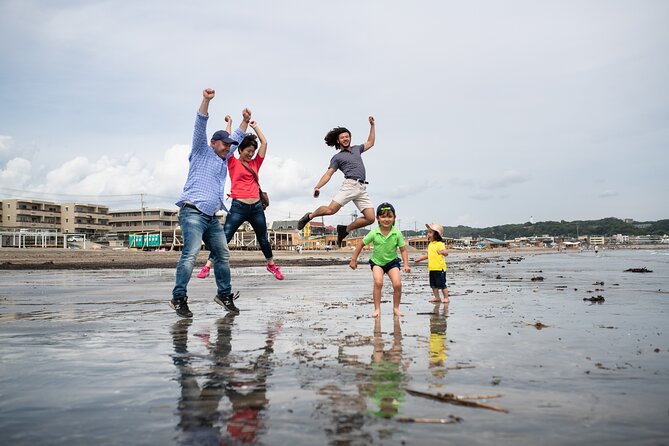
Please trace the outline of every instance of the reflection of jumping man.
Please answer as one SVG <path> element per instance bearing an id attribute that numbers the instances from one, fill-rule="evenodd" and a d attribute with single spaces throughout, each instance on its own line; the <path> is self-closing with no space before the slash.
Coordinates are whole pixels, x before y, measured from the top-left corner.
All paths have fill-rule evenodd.
<path id="1" fill-rule="evenodd" d="M 328 183 L 334 173 L 339 169 L 343 172 L 345 179 L 338 192 L 329 205 L 318 207 L 315 211 L 306 213 L 298 222 L 298 230 L 302 230 L 309 221 L 319 216 L 332 215 L 336 213 L 344 206 L 352 200 L 363 215 L 347 225 L 337 225 L 337 242 L 340 247 L 343 240 L 352 230 L 372 224 L 374 220 L 373 205 L 366 191 L 366 171 L 361 155 L 372 147 L 375 141 L 375 125 L 374 118 L 369 116 L 370 129 L 368 139 L 364 144 L 351 146 L 351 134 L 349 130 L 343 127 L 337 127 L 331 130 L 325 137 L 325 141 L 328 146 L 335 147 L 339 152 L 332 157 L 328 168 L 314 188 L 313 193 L 314 198 L 319 197 L 321 188 Z"/>

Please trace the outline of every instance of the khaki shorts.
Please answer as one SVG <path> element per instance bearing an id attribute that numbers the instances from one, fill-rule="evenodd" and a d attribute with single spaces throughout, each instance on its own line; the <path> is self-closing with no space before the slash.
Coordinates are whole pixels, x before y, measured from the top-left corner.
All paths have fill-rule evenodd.
<path id="1" fill-rule="evenodd" d="M 343 207 L 352 200 L 360 212 L 365 209 L 374 208 L 366 190 L 366 185 L 362 184 L 355 180 L 351 179 L 345 179 L 341 186 L 339 191 L 333 199 L 337 203 Z"/>

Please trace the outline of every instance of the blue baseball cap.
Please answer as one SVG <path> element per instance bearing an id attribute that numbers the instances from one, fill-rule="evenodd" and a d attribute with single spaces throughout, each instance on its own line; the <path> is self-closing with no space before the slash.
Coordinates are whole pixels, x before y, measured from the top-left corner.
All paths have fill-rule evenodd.
<path id="1" fill-rule="evenodd" d="M 223 130 L 218 130 L 212 135 L 211 139 L 212 141 L 219 140 L 226 143 L 233 145 L 238 145 L 238 142 L 230 138 L 230 134 L 227 131 Z"/>
<path id="2" fill-rule="evenodd" d="M 382 212 L 390 210 L 396 216 L 396 212 L 394 207 L 391 203 L 384 202 L 377 207 L 376 214 L 377 216 L 381 214 Z"/>

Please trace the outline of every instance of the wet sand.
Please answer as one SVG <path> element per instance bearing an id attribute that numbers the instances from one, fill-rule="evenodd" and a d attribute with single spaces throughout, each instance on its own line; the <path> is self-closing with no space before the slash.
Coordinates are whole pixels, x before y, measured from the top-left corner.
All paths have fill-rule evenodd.
<path id="1" fill-rule="evenodd" d="M 0 270 L 0 426 L 5 444 L 322 444 L 667 444 L 669 436 L 669 258 L 667 250 L 560 254 L 458 254 L 449 257 L 450 306 L 432 305 L 425 264 L 403 275 L 404 291 L 401 320 L 393 318 L 387 283 L 379 322 L 371 318 L 371 275 L 366 264 L 353 272 L 333 253 L 328 266 L 284 265 L 285 281 L 277 281 L 261 267 L 234 267 L 232 275 L 233 287 L 241 292 L 239 316 L 229 315 L 212 300 L 215 290 L 213 279 L 192 279 L 189 290 L 193 320 L 180 320 L 166 304 L 174 282 L 174 268 Z M 412 391 L 486 397 L 447 402 L 421 397 Z M 464 405 L 467 401 L 491 405 L 509 412 Z M 624 269 L 645 267 L 653 273 L 625 273 Z M 584 300 L 603 295 L 601 304 Z M 414 420 L 448 422 L 441 424 L 418 423 Z"/>
<path id="2" fill-rule="evenodd" d="M 23 249 L 11 248 L 0 248 L 0 270 L 54 270 L 133 269 L 175 268 L 181 253 L 177 251 L 145 251 L 130 249 L 80 249 L 34 248 Z M 342 249 L 333 251 L 305 251 L 301 254 L 291 251 L 275 251 L 275 259 L 283 265 L 300 266 L 314 266 L 338 264 L 347 264 L 353 250 Z M 231 251 L 231 267 L 264 266 L 265 262 L 260 251 Z M 202 250 L 198 257 L 198 265 L 203 265 L 207 259 L 209 252 Z"/>

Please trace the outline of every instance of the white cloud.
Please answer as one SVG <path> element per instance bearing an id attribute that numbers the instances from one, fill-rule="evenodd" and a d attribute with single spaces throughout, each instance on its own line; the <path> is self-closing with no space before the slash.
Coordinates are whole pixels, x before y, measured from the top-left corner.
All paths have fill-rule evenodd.
<path id="1" fill-rule="evenodd" d="M 432 187 L 426 182 L 420 182 L 419 184 L 407 185 L 398 185 L 394 187 L 385 194 L 389 198 L 395 200 L 410 197 L 415 197 L 420 194 L 425 192 Z"/>
<path id="2" fill-rule="evenodd" d="M 9 149 L 12 143 L 12 136 L 0 135 L 0 153 L 3 153 Z"/>
<path id="3" fill-rule="evenodd" d="M 6 168 L 0 171 L 0 186 L 12 189 L 20 189 L 24 187 L 30 179 L 31 171 L 31 161 L 21 158 L 15 158 L 7 162 Z"/>
<path id="4" fill-rule="evenodd" d="M 0 0 L 0 43 L 5 81 L 0 86 L 0 132 L 13 138 L 0 137 L 0 165 L 17 156 L 30 160 L 34 171 L 24 188 L 49 192 L 61 187 L 74 194 L 97 193 L 155 194 L 165 197 L 166 207 L 179 195 L 187 170 L 187 146 L 201 89 L 209 85 L 218 89 L 211 107 L 213 130 L 228 112 L 238 121 L 241 107 L 253 108 L 272 146 L 260 180 L 273 198 L 270 213 L 283 218 L 327 202 L 335 194 L 340 178 L 332 180 L 318 201 L 308 195 L 330 159 L 321 141 L 327 129 L 339 124 L 349 127 L 358 143 L 368 134 L 367 115 L 377 117 L 377 145 L 368 160 L 372 199 L 389 196 L 415 220 L 446 220 L 470 213 L 485 224 L 516 220 L 524 202 L 551 218 L 585 218 L 633 212 L 632 217 L 647 219 L 667 218 L 660 203 L 669 177 L 656 172 L 669 161 L 666 126 L 669 98 L 664 87 L 669 70 L 666 56 L 668 4 L 659 0 L 602 7 L 603 2 L 549 4 L 512 0 L 499 7 L 491 2 L 483 17 L 478 6 L 463 2 L 431 2 L 428 9 L 388 1 L 381 10 L 369 2 L 344 1 L 337 6 L 347 18 L 345 28 L 359 31 L 346 34 L 323 2 L 244 3 L 202 2 L 211 22 L 227 22 L 225 27 L 202 27 L 198 10 L 183 2 L 141 2 Z M 625 178 L 625 193 L 612 200 L 584 200 L 583 190 L 603 191 L 603 197 L 613 196 L 605 183 L 593 185 L 592 165 L 611 178 Z M 249 69 L 228 70 L 229 58 L 211 57 L 220 51 L 220 41 L 235 49 L 235 64 Z M 350 70 L 335 71 L 331 48 L 338 48 Z M 448 202 L 434 211 L 434 194 L 443 189 Z M 397 64 L 397 54 L 411 53 L 411 64 Z M 409 186 L 427 178 L 436 179 L 422 188 Z M 138 155 L 120 157 L 118 148 Z M 47 181 L 45 166 L 56 167 Z M 251 20 L 255 26 L 253 33 L 244 32 Z M 629 158 L 630 147 L 638 156 Z"/>
<path id="5" fill-rule="evenodd" d="M 288 199 L 302 195 L 306 196 L 317 180 L 302 164 L 295 160 L 290 158 L 285 159 L 268 155 L 264 161 L 260 171 L 260 183 L 267 192 L 277 199 Z"/>
<path id="6" fill-rule="evenodd" d="M 615 197 L 619 195 L 619 193 L 617 190 L 609 189 L 610 190 L 605 190 L 601 192 L 600 192 L 598 196 L 601 198 L 606 198 Z"/>
<path id="7" fill-rule="evenodd" d="M 485 192 L 479 192 L 471 194 L 470 193 L 470 198 L 481 201 L 486 201 L 491 200 L 495 198 L 493 194 Z"/>
<path id="8" fill-rule="evenodd" d="M 515 170 L 507 170 L 500 175 L 488 179 L 482 180 L 480 186 L 484 189 L 501 189 L 509 187 L 516 184 L 521 184 L 529 180 L 529 176 L 522 174 Z"/>
<path id="9" fill-rule="evenodd" d="M 5 159 L 11 158 L 12 154 L 13 138 L 10 136 L 0 135 L 0 161 L 3 161 Z"/>

